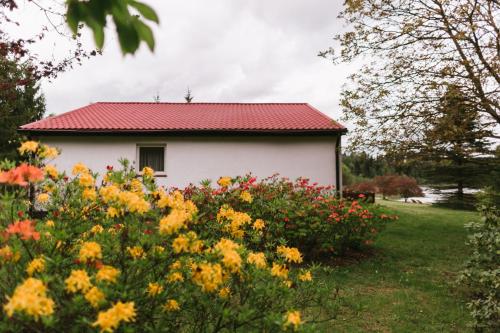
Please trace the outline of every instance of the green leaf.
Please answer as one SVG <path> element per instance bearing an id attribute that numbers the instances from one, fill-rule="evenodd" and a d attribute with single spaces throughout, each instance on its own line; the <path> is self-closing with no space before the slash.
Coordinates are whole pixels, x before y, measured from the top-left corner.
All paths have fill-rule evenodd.
<path id="1" fill-rule="evenodd" d="M 116 30 L 119 38 L 119 42 L 123 53 L 126 54 L 128 53 L 133 54 L 139 48 L 140 39 L 137 31 L 132 24 L 127 24 L 115 19 L 114 21 L 116 26 Z"/>
<path id="2" fill-rule="evenodd" d="M 151 51 L 154 51 L 155 43 L 153 32 L 151 28 L 140 20 L 135 21 L 135 26 L 137 30 L 139 36 L 141 40 L 145 41 Z"/>
<path id="3" fill-rule="evenodd" d="M 74 34 L 76 34 L 78 30 L 78 25 L 81 20 L 81 12 L 78 1 L 68 1 L 67 6 L 67 14 L 66 12 L 67 23 L 69 27 Z"/>
<path id="4" fill-rule="evenodd" d="M 158 24 L 159 23 L 159 19 L 155 11 L 150 6 L 140 2 L 136 1 L 132 1 L 131 0 L 130 5 L 137 9 L 141 15 L 145 18 Z"/>

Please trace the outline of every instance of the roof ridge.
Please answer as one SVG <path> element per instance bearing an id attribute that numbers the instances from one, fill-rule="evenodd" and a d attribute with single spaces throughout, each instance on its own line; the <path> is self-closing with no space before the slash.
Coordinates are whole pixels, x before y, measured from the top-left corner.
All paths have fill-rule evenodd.
<path id="1" fill-rule="evenodd" d="M 190 105 L 196 104 L 225 105 L 308 105 L 308 102 L 189 102 L 191 103 L 183 102 L 149 102 L 131 101 L 133 102 L 125 101 L 119 101 L 115 102 L 107 101 L 98 101 L 100 102 L 95 102 L 88 105 L 97 104 L 176 104 L 183 105 L 192 104 Z"/>

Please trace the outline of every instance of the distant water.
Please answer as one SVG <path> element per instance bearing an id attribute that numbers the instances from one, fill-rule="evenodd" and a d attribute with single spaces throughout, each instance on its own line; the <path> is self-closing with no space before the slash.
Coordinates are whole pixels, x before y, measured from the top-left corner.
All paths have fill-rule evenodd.
<path id="1" fill-rule="evenodd" d="M 457 188 L 445 189 L 441 190 L 425 186 L 421 186 L 425 197 L 412 197 L 408 198 L 408 203 L 412 200 L 418 201 L 422 203 L 429 204 L 436 203 L 440 201 L 445 200 L 449 194 L 457 191 Z M 480 190 L 469 188 L 464 188 L 463 190 L 465 194 L 475 194 Z M 405 202 L 404 198 L 397 200 Z"/>

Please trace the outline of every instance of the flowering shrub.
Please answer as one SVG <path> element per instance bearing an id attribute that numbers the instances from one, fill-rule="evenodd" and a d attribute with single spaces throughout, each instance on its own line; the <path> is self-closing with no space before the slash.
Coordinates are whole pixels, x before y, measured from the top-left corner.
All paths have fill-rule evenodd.
<path id="1" fill-rule="evenodd" d="M 258 181 L 253 176 L 232 178 L 225 177 L 220 179 L 216 188 L 212 187 L 209 182 L 204 182 L 201 187 L 191 186 L 184 190 L 185 196 L 191 199 L 200 209 L 198 216 L 203 222 L 203 232 L 208 232 L 211 237 L 224 237 L 228 236 L 243 240 L 254 251 L 273 252 L 275 247 L 285 243 L 298 248 L 309 257 L 315 257 L 322 254 L 342 254 L 347 250 L 371 244 L 376 235 L 380 232 L 387 222 L 395 217 L 383 213 L 380 207 L 368 204 L 363 199 L 363 194 L 358 200 L 348 201 L 337 198 L 332 188 L 310 184 L 307 179 L 299 179 L 294 182 L 275 176 Z M 251 220 L 250 216 L 256 219 Z"/>
<path id="2" fill-rule="evenodd" d="M 249 248 L 246 241 L 246 226 L 252 226 L 253 245 L 264 235 L 272 224 L 265 214 L 265 221 L 230 207 L 232 201 L 209 204 L 216 214 L 209 219 L 204 209 L 178 191 L 169 192 L 156 186 L 152 169 L 146 168 L 139 177 L 125 160 L 123 170 L 114 171 L 110 166 L 103 176 L 101 185 L 97 186 L 97 175 L 80 163 L 75 165 L 70 176 L 62 173 L 46 161 L 59 153 L 52 148 L 28 141 L 20 149 L 29 163 L 0 172 L 0 183 L 11 188 L 0 197 L 0 290 L 1 311 L 0 331 L 53 331 L 148 332 L 285 331 L 314 330 L 312 319 L 305 321 L 303 311 L 309 307 L 320 309 L 331 305 L 326 292 L 312 281 L 314 272 L 295 266 L 303 260 L 299 250 L 284 244 L 266 245 L 265 252 Z M 44 218 L 35 220 L 26 214 L 32 205 L 27 199 L 27 191 L 37 191 L 35 206 L 47 212 Z M 253 202 L 261 206 L 253 194 L 240 192 L 238 196 L 249 212 Z M 225 189 L 234 180 L 221 178 L 220 182 Z"/>

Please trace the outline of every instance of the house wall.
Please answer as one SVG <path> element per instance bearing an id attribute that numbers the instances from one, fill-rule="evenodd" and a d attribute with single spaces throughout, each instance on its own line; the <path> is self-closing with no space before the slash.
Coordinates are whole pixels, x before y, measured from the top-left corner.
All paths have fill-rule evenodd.
<path id="1" fill-rule="evenodd" d="M 118 159 L 127 158 L 135 165 L 137 157 L 137 144 L 166 144 L 166 172 L 168 177 L 157 177 L 159 185 L 183 187 L 191 183 L 197 183 L 204 179 L 216 180 L 221 176 L 232 176 L 243 175 L 250 172 L 260 178 L 269 176 L 275 173 L 294 179 L 301 176 L 308 177 L 312 181 L 324 185 L 335 185 L 335 146 L 336 136 L 309 137 L 305 136 L 233 137 L 181 137 L 95 136 L 48 136 L 39 138 L 42 142 L 62 149 L 62 154 L 51 163 L 69 174 L 73 165 L 78 162 L 84 163 L 95 172 L 104 173 L 107 165 L 119 168 Z"/>

